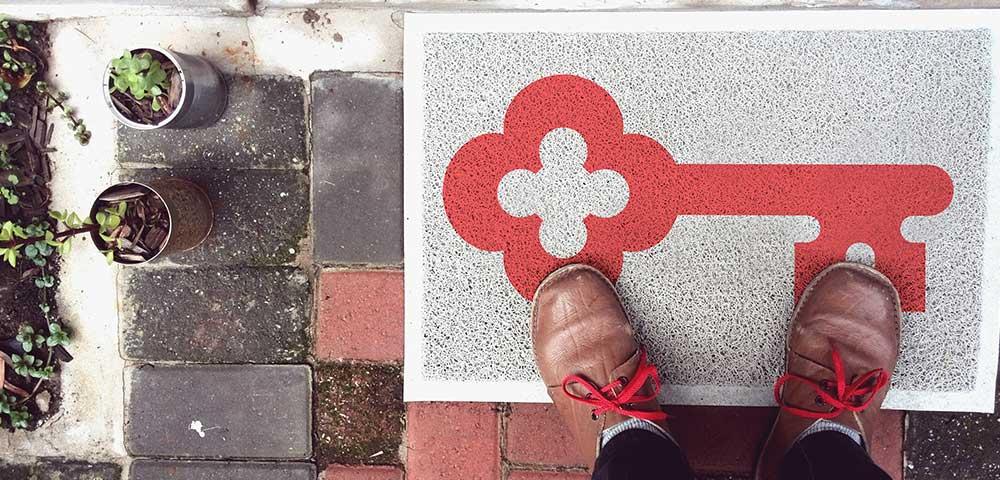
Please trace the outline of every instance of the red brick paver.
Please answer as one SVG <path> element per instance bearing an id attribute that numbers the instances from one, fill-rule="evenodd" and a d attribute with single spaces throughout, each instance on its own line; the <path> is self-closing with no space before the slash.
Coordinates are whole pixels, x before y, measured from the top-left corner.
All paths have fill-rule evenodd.
<path id="1" fill-rule="evenodd" d="M 665 409 L 672 418 L 668 421 L 673 434 L 686 453 L 693 469 L 699 473 L 726 474 L 746 474 L 752 472 L 758 454 L 770 430 L 777 412 L 775 408 L 704 407 L 698 406 L 666 406 Z"/>
<path id="2" fill-rule="evenodd" d="M 591 478 L 590 474 L 579 472 L 552 472 L 530 471 L 514 471 L 509 475 L 508 480 L 587 480 Z"/>
<path id="3" fill-rule="evenodd" d="M 493 480 L 500 478 L 499 429 L 497 412 L 493 404 L 477 403 L 409 403 L 407 410 L 407 435 L 406 474 L 408 480 L 461 479 Z"/>
<path id="4" fill-rule="evenodd" d="M 401 361 L 403 354 L 403 322 L 404 298 L 403 273 L 399 271 L 326 271 L 321 274 L 318 289 L 318 315 L 316 333 L 316 356 L 321 360 L 351 359 L 377 361 Z"/>
<path id="5" fill-rule="evenodd" d="M 403 480 L 403 473 L 401 469 L 395 467 L 383 466 L 358 466 L 332 465 L 319 475 L 319 480 Z"/>
<path id="6" fill-rule="evenodd" d="M 506 430 L 507 440 L 506 454 L 509 461 L 518 464 L 529 464 L 563 466 L 585 466 L 572 435 L 554 406 L 549 404 L 511 404 L 511 411 Z"/>
<path id="7" fill-rule="evenodd" d="M 687 455 L 693 469 L 700 474 L 724 474 L 747 475 L 752 473 L 757 457 L 770 430 L 777 412 L 775 408 L 675 406 L 674 406 L 668 406 L 664 409 L 671 415 L 670 428 Z M 903 412 L 886 411 L 875 425 L 866 425 L 870 439 L 873 460 L 890 474 L 894 480 L 902 480 Z"/>

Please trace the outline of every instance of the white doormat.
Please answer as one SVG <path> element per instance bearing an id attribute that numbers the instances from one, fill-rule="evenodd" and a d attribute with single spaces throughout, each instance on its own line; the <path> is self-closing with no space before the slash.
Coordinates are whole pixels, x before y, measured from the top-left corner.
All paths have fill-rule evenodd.
<path id="1" fill-rule="evenodd" d="M 770 405 L 774 380 L 782 373 L 786 326 L 798 292 L 823 267 L 844 258 L 872 263 L 892 279 L 901 293 L 904 312 L 902 352 L 886 407 L 918 410 L 993 411 L 1000 314 L 1000 170 L 996 114 L 1000 16 L 992 10 L 969 11 L 905 11 L 417 14 L 405 18 L 406 400 L 548 401 L 530 350 L 529 299 L 542 277 L 563 263 L 592 263 L 614 279 L 636 328 L 665 380 L 663 403 L 718 405 Z"/>

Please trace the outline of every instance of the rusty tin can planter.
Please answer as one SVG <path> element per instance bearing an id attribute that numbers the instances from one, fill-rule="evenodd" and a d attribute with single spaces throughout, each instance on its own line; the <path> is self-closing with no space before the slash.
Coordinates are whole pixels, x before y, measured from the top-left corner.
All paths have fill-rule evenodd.
<path id="1" fill-rule="evenodd" d="M 102 199 L 118 189 L 140 188 L 158 197 L 165 207 L 168 220 L 168 225 L 165 238 L 160 249 L 144 260 L 122 259 L 115 248 L 114 263 L 130 265 L 149 263 L 175 253 L 191 250 L 203 243 L 211 231 L 214 221 L 214 210 L 210 199 L 203 189 L 193 182 L 180 178 L 163 178 L 144 183 L 136 182 L 122 182 L 105 189 L 91 207 L 90 218 L 94 219 L 102 204 L 111 201 Z M 91 235 L 91 239 L 99 249 L 104 242 L 95 230 Z"/>
<path id="2" fill-rule="evenodd" d="M 152 51 L 163 55 L 177 67 L 182 85 L 179 103 L 173 112 L 166 118 L 157 124 L 146 124 L 130 120 L 114 103 L 109 85 L 113 68 L 110 61 L 105 72 L 104 84 L 104 98 L 108 107 L 119 122 L 131 128 L 142 130 L 150 130 L 162 128 L 177 129 L 204 128 L 212 125 L 224 114 L 228 101 L 228 91 L 226 83 L 218 69 L 207 60 L 199 56 L 186 54 L 156 47 L 142 47 L 129 50 L 133 53 L 144 51 Z"/>

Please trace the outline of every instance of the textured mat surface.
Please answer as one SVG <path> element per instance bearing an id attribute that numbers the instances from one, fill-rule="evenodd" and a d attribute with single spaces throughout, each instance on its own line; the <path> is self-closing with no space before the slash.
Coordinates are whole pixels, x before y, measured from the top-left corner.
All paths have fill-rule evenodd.
<path id="1" fill-rule="evenodd" d="M 875 265 L 897 284 L 904 308 L 902 353 L 887 407 L 940 410 L 992 410 L 997 357 L 1000 190 L 996 145 L 994 49 L 1000 18 L 992 12 L 763 12 L 747 13 L 408 15 L 405 72 L 407 347 L 405 392 L 408 400 L 545 401 L 530 349 L 529 300 L 540 279 L 559 265 L 580 261 L 593 264 L 615 280 L 638 331 L 668 383 L 662 398 L 669 403 L 763 405 L 772 402 L 771 384 L 783 369 L 785 327 L 799 292 L 817 271 L 843 258 Z"/>

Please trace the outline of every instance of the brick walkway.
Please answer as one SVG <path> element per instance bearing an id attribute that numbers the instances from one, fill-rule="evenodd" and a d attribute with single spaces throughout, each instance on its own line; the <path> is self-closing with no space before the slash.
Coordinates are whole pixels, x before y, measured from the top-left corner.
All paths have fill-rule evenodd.
<path id="1" fill-rule="evenodd" d="M 205 247 L 161 265 L 126 270 L 122 277 L 124 354 L 138 366 L 129 371 L 126 447 L 135 459 L 129 477 L 136 480 L 160 478 L 311 478 L 317 474 L 326 480 L 453 479 L 565 480 L 589 478 L 554 410 L 548 405 L 522 404 L 402 403 L 403 303 L 401 181 L 401 81 L 398 75 L 314 73 L 309 86 L 292 77 L 233 77 L 233 103 L 221 124 L 204 132 L 162 132 L 143 148 L 132 131 L 122 131 L 119 159 L 127 178 L 180 174 L 209 186 L 217 206 L 217 227 Z M 672 407 L 673 429 L 703 478 L 747 478 L 774 415 L 774 409 Z M 902 478 L 903 413 L 877 429 L 875 458 L 897 479 Z M 255 115 L 252 104 L 263 100 L 268 115 Z M 300 109 L 304 98 L 312 98 L 311 107 Z"/>

